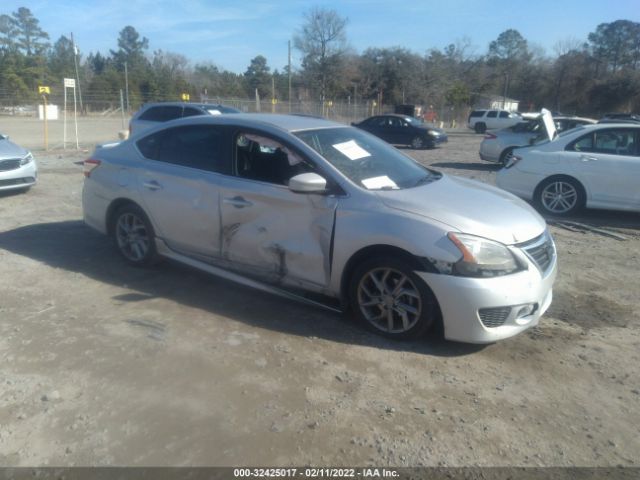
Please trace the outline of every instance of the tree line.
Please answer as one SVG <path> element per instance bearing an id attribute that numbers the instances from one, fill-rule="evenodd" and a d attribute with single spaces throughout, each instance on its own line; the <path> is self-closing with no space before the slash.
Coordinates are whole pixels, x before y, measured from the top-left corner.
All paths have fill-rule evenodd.
<path id="1" fill-rule="evenodd" d="M 184 54 L 150 49 L 149 41 L 132 26 L 125 26 L 119 33 L 116 50 L 81 55 L 70 36 L 63 35 L 53 43 L 29 8 L 21 7 L 15 12 L 0 15 L 0 102 L 16 105 L 37 100 L 37 85 L 62 85 L 63 77 L 78 78 L 85 98 L 96 109 L 109 107 L 125 87 L 125 74 L 132 107 L 148 101 L 179 100 L 181 93 L 189 93 L 192 100 L 224 98 L 254 99 L 256 95 L 281 101 L 337 101 L 354 103 L 375 102 L 387 105 L 406 103 L 429 105 L 458 111 L 472 108 L 484 94 L 520 99 L 521 110 L 536 110 L 543 107 L 562 112 L 596 116 L 607 111 L 640 111 L 640 23 L 624 20 L 601 24 L 583 40 L 573 39 L 558 41 L 551 56 L 528 41 L 515 29 L 507 29 L 491 42 L 486 52 L 477 54 L 470 39 L 462 39 L 441 49 L 433 48 L 421 54 L 404 47 L 368 48 L 360 54 L 348 45 L 348 20 L 333 10 L 314 7 L 305 14 L 300 28 L 292 33 L 293 47 L 301 54 L 301 65 L 291 71 L 272 69 L 263 54 L 251 59 L 244 73 L 230 72 L 210 62 L 192 64 Z"/>

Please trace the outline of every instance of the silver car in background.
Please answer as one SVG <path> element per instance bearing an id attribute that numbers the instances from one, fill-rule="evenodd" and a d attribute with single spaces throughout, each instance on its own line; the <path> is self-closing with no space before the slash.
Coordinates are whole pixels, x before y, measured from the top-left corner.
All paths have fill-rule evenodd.
<path id="1" fill-rule="evenodd" d="M 494 162 L 505 165 L 515 148 L 528 145 L 537 140 L 546 137 L 542 120 L 541 115 L 537 118 L 528 120 L 498 131 L 487 132 L 480 146 L 479 154 L 481 159 L 485 161 Z M 567 131 L 581 125 L 590 124 L 595 124 L 597 120 L 579 117 L 558 116 L 553 118 L 554 123 L 558 132 Z"/>
<path id="2" fill-rule="evenodd" d="M 536 325 L 550 304 L 556 271 L 556 251 L 543 218 L 524 201 L 495 187 L 429 170 L 378 138 L 362 130 L 317 118 L 285 115 L 239 114 L 178 120 L 146 131 L 120 143 L 99 147 L 85 163 L 83 202 L 85 223 L 111 237 L 123 258 L 133 265 L 148 265 L 163 256 L 249 286 L 342 309 L 351 309 L 355 317 L 372 330 L 392 338 L 416 338 L 441 323 L 446 339 L 483 344 L 509 337 Z"/>
<path id="3" fill-rule="evenodd" d="M 37 183 L 37 166 L 35 161 L 31 152 L 10 141 L 8 136 L 0 134 L 0 191 L 15 190 L 27 191 L 31 187 Z"/>

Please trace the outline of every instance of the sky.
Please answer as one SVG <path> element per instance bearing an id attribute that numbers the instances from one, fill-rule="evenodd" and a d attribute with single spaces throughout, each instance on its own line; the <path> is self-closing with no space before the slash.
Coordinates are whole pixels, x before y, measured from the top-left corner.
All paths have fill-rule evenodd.
<path id="1" fill-rule="evenodd" d="M 332 9 L 348 19 L 347 36 L 350 45 L 358 54 L 371 47 L 403 47 L 420 54 L 468 39 L 471 45 L 469 52 L 478 55 L 486 53 L 489 43 L 505 30 L 512 28 L 518 30 L 529 43 L 542 48 L 550 55 L 554 55 L 554 48 L 559 42 L 587 40 L 587 36 L 600 24 L 622 19 L 640 22 L 640 0 L 411 0 L 405 1 L 383 0 L 329 0 L 318 2 L 303 0 L 127 0 L 1 0 L 0 14 L 9 14 L 21 7 L 29 8 L 54 43 L 62 35 L 73 33 L 81 53 L 86 56 L 90 52 L 106 54 L 117 49 L 118 34 L 127 25 L 133 26 L 141 35 L 149 39 L 149 53 L 159 49 L 184 55 L 194 64 L 212 63 L 223 69 L 242 74 L 255 56 L 264 55 L 272 69 L 282 70 L 288 60 L 287 43 L 304 23 L 304 13 L 314 6 Z M 294 68 L 300 65 L 301 55 L 292 48 L 292 61 Z"/>

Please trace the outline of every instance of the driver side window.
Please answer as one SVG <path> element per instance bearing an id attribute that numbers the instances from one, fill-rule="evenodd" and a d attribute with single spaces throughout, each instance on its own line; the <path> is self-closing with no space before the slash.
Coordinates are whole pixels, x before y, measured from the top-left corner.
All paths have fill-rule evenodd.
<path id="1" fill-rule="evenodd" d="M 235 148 L 236 170 L 238 177 L 269 183 L 287 186 L 291 178 L 299 174 L 313 172 L 312 166 L 299 155 L 277 140 L 268 137 L 246 132 L 236 135 Z"/>

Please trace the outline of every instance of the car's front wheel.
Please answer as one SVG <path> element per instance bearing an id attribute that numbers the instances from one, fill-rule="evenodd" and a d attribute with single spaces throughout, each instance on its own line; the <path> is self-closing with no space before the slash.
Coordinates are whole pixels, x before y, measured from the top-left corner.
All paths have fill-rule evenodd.
<path id="1" fill-rule="evenodd" d="M 412 139 L 411 144 L 410 144 L 413 149 L 420 149 L 424 148 L 425 144 L 425 142 L 423 138 L 419 136 L 417 136 Z"/>
<path id="2" fill-rule="evenodd" d="M 157 259 L 157 253 L 155 245 L 155 236 L 153 228 L 145 213 L 137 205 L 129 204 L 118 209 L 113 218 L 113 235 L 116 246 L 119 252 L 124 258 L 128 262 L 133 265 L 140 266 L 145 266 L 153 264 Z"/>
<path id="3" fill-rule="evenodd" d="M 420 337 L 426 333 L 436 320 L 439 310 L 434 296 L 430 289 L 414 272 L 409 263 L 399 259 L 381 257 L 369 260 L 358 266 L 354 272 L 350 285 L 350 301 L 352 309 L 357 319 L 372 331 L 394 339 L 412 339 Z"/>
<path id="4" fill-rule="evenodd" d="M 585 194 L 582 185 L 576 180 L 570 177 L 562 176 L 547 178 L 537 188 L 534 197 L 538 207 L 546 213 L 554 215 L 570 215 L 580 210 L 585 205 Z"/>

